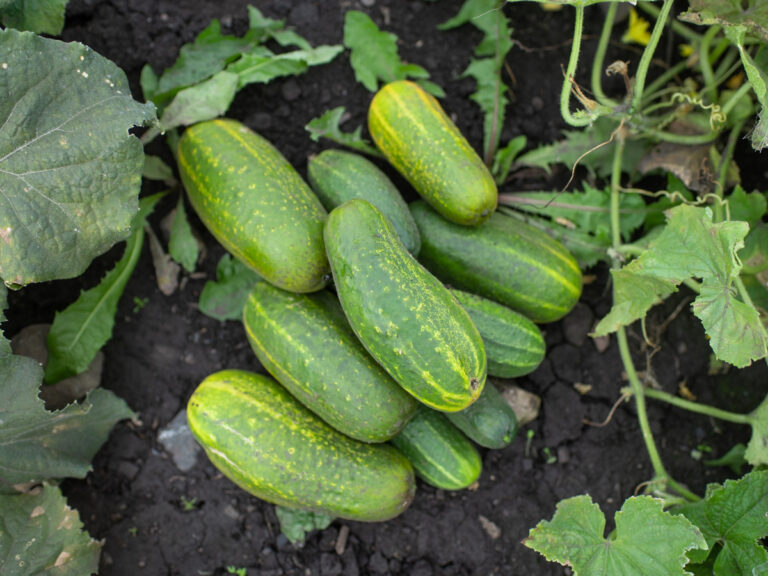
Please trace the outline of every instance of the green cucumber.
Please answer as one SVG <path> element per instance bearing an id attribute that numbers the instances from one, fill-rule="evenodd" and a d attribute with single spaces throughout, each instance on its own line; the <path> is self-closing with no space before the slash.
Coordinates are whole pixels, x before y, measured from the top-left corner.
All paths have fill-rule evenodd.
<path id="1" fill-rule="evenodd" d="M 416 84 L 408 81 L 396 81 L 383 86 L 371 101 L 368 116 L 368 126 L 373 140 L 389 161 L 411 184 L 419 194 L 447 219 L 457 224 L 473 226 L 484 222 L 496 208 L 498 195 L 495 181 L 485 165 L 435 99 Z"/>
<path id="2" fill-rule="evenodd" d="M 326 286 L 329 270 L 323 246 L 322 232 L 327 213 L 318 199 L 280 152 L 265 139 L 234 120 L 219 119 L 193 125 L 184 132 L 178 144 L 178 162 L 181 178 L 192 205 L 206 227 L 227 250 L 269 282 L 292 292 L 312 292 Z"/>
<path id="3" fill-rule="evenodd" d="M 493 449 L 505 448 L 514 438 L 518 427 L 516 414 L 489 380 L 477 401 L 465 410 L 446 415 L 452 424 L 458 428 L 472 440 L 481 446 Z"/>
<path id="4" fill-rule="evenodd" d="M 466 292 L 451 288 L 452 293 L 467 312 L 481 335 L 485 348 L 488 366 L 488 375 L 500 378 L 513 378 L 528 374 L 535 370 L 544 359 L 546 348 L 545 341 L 539 328 L 525 316 L 491 300 Z"/>
<path id="5" fill-rule="evenodd" d="M 486 358 L 481 338 L 469 316 L 445 287 L 413 258 L 403 246 L 388 219 L 370 203 L 361 199 L 353 199 L 331 211 L 325 229 L 325 243 L 337 292 L 343 309 L 354 332 L 368 351 L 403 388 L 421 402 L 437 410 L 451 412 L 467 408 L 479 395 L 486 380 Z"/>
<path id="6" fill-rule="evenodd" d="M 198 387 L 189 400 L 187 411 L 190 428 L 212 462 L 225 476 L 256 497 L 286 507 L 303 509 L 357 521 L 382 521 L 395 517 L 408 507 L 415 493 L 413 469 L 405 457 L 391 446 L 366 444 L 347 437 L 326 424 L 297 401 L 280 384 L 263 375 L 237 370 L 225 370 L 209 376 Z"/>
<path id="7" fill-rule="evenodd" d="M 262 282 L 255 285 L 243 309 L 243 321 L 250 344 L 263 366 L 302 403 L 331 426 L 350 437 L 366 442 L 384 442 L 400 431 L 412 416 L 418 404 L 368 354 L 354 335 L 336 298 L 326 291 L 309 294 L 294 294 Z"/>
<path id="8" fill-rule="evenodd" d="M 482 472 L 482 461 L 477 450 L 467 437 L 447 419 L 445 415 L 425 407 L 420 407 L 416 414 L 403 431 L 392 439 L 391 443 L 407 457 L 415 469 L 417 476 L 432 486 L 446 490 L 457 490 L 466 488 L 476 482 Z"/>
<path id="9" fill-rule="evenodd" d="M 449 223 L 424 202 L 414 202 L 409 206 L 421 233 L 422 243 L 419 259 L 430 271 L 447 284 L 496 301 L 518 311 L 537 323 L 551 322 L 559 319 L 569 312 L 579 299 L 582 287 L 582 276 L 577 262 L 565 247 L 545 233 L 522 222 L 496 212 L 486 223 L 474 229 Z"/>
<path id="10" fill-rule="evenodd" d="M 362 156 L 348 152 L 336 150 L 326 150 L 311 158 L 308 164 L 308 179 L 313 189 L 327 210 L 331 210 L 352 198 L 364 198 L 375 206 L 390 220 L 407 250 L 412 254 L 417 255 L 420 248 L 420 239 L 418 230 L 406 203 L 390 179 L 374 164 Z"/>

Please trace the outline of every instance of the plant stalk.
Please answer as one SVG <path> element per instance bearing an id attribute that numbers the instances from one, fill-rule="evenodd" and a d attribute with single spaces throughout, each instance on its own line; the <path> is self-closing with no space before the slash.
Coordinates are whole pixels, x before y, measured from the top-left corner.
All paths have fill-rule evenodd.
<path id="1" fill-rule="evenodd" d="M 643 51 L 636 75 L 633 90 L 631 110 L 639 112 L 646 79 L 652 59 L 659 42 L 673 4 L 673 0 L 665 0 L 659 12 L 648 44 Z"/>
<path id="2" fill-rule="evenodd" d="M 591 82 L 593 94 L 600 103 L 609 107 L 614 107 L 617 103 L 605 95 L 602 86 L 602 76 L 604 73 L 604 61 L 614 24 L 618 3 L 611 3 L 608 8 L 599 41 L 595 53 L 591 74 Z"/>
<path id="3" fill-rule="evenodd" d="M 583 31 L 584 13 L 584 6 L 580 4 L 575 7 L 576 13 L 573 38 L 570 56 L 561 92 L 560 107 L 562 117 L 568 124 L 577 127 L 587 126 L 590 122 L 588 117 L 580 118 L 576 118 L 571 114 L 569 105 L 572 86 L 572 80 L 575 74 L 578 62 Z"/>
<path id="4" fill-rule="evenodd" d="M 714 407 L 687 400 L 660 390 L 649 388 L 645 388 L 644 392 L 647 397 L 656 399 L 689 411 L 709 416 L 725 421 L 740 424 L 750 425 L 753 421 L 749 415 L 736 413 L 724 410 Z"/>
<path id="5" fill-rule="evenodd" d="M 625 330 L 623 326 L 617 329 L 617 338 L 620 354 L 636 403 L 637 415 L 645 445 L 656 477 L 662 480 L 682 496 L 692 501 L 698 500 L 697 496 L 671 478 L 664 466 L 653 437 L 647 413 L 644 392 L 644 388 L 637 375 L 630 353 Z M 621 167 L 625 142 L 623 133 L 617 134 L 612 165 L 610 194 L 612 246 L 617 254 L 622 245 L 621 241 L 619 211 Z M 612 266 L 615 270 L 620 268 L 620 261 L 615 257 Z"/>
<path id="6" fill-rule="evenodd" d="M 706 92 L 710 103 L 715 103 L 717 94 L 715 82 L 715 77 L 710 59 L 710 46 L 713 39 L 718 34 L 720 30 L 718 26 L 710 26 L 706 33 L 705 33 L 699 46 L 699 63 L 704 81 L 707 87 Z"/>

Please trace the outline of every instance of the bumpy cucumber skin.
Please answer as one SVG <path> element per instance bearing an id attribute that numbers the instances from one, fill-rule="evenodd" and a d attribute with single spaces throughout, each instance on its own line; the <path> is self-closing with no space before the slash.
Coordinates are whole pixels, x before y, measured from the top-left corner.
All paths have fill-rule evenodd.
<path id="1" fill-rule="evenodd" d="M 198 387 L 190 399 L 187 409 L 190 428 L 214 465 L 239 486 L 259 498 L 282 506 L 305 509 L 357 521 L 383 521 L 393 518 L 406 509 L 414 496 L 415 486 L 413 469 L 405 457 L 390 446 L 365 444 L 349 438 L 330 427 L 304 407 L 279 384 L 267 376 L 237 370 L 226 370 L 209 376 Z"/>
<path id="2" fill-rule="evenodd" d="M 333 210 L 328 219 L 325 230 L 325 243 L 339 300 L 353 330 L 368 351 L 403 388 L 421 402 L 437 410 L 451 412 L 467 408 L 479 395 L 486 380 L 486 358 L 480 335 L 468 315 L 446 288 L 407 252 L 387 218 L 369 202 L 361 199 L 353 199 Z"/>
<path id="3" fill-rule="evenodd" d="M 400 431 L 414 414 L 418 403 L 399 386 L 367 353 L 352 331 L 336 298 L 326 291 L 309 294 L 293 294 L 263 282 L 255 285 L 244 307 L 243 321 L 248 339 L 261 364 L 302 403 L 331 426 L 350 437 L 366 442 L 385 442 Z"/>
<path id="4" fill-rule="evenodd" d="M 466 292 L 451 288 L 452 293 L 467 312 L 481 335 L 486 352 L 488 375 L 500 378 L 513 378 L 528 374 L 535 370 L 545 358 L 546 346 L 541 330 L 531 320 L 519 313 L 494 301 Z"/>
<path id="5" fill-rule="evenodd" d="M 473 484 L 480 476 L 482 469 L 482 461 L 477 450 L 463 433 L 450 422 L 445 415 L 425 407 L 420 407 L 415 416 L 402 432 L 393 438 L 392 444 L 409 459 L 419 477 L 427 483 L 435 487 L 446 490 L 460 490 Z"/>
<path id="6" fill-rule="evenodd" d="M 411 184 L 418 193 L 449 221 L 466 226 L 475 226 L 486 220 L 496 208 L 498 196 L 495 181 L 485 165 L 435 99 L 416 84 L 408 81 L 396 81 L 383 86 L 372 100 L 368 115 L 368 126 L 373 140 L 389 161 Z"/>
<path id="7" fill-rule="evenodd" d="M 491 382 L 487 382 L 483 392 L 474 404 L 462 411 L 446 415 L 450 422 L 475 442 L 481 446 L 492 449 L 500 449 L 508 445 L 516 436 L 518 427 L 516 414 Z"/>
<path id="8" fill-rule="evenodd" d="M 324 251 L 322 232 L 327 213 L 318 199 L 280 152 L 265 139 L 236 121 L 220 119 L 197 124 L 187 129 L 181 137 L 178 148 L 178 162 L 180 174 L 192 206 L 208 229 L 227 250 L 271 283 L 292 292 L 311 292 L 323 288 L 328 280 L 329 270 Z"/>
<path id="9" fill-rule="evenodd" d="M 523 314 L 536 323 L 554 322 L 569 312 L 578 301 L 582 288 L 582 275 L 576 260 L 564 246 L 544 233 L 522 222 L 499 213 L 494 213 L 486 223 L 476 228 L 458 226 L 447 221 L 425 203 L 418 201 L 409 205 L 422 237 L 422 249 L 418 258 L 432 273 L 449 285 L 499 302 Z"/>
<path id="10" fill-rule="evenodd" d="M 311 159 L 308 164 L 308 181 L 328 212 L 352 198 L 362 198 L 372 203 L 390 220 L 407 250 L 416 257 L 420 249 L 420 238 L 418 230 L 406 203 L 393 183 L 376 165 L 358 154 L 337 150 L 326 150 Z"/>

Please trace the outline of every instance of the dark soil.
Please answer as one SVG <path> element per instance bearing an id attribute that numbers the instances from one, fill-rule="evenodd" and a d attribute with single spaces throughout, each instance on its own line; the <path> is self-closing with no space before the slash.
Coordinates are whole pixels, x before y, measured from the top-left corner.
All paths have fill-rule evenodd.
<path id="1" fill-rule="evenodd" d="M 537 521 L 551 517 L 560 499 L 588 492 L 611 519 L 616 509 L 653 475 L 631 403 L 623 404 L 604 428 L 585 425 L 584 420 L 602 421 L 626 384 L 614 339 L 602 353 L 587 333 L 610 306 L 606 270 L 596 270 L 577 309 L 563 321 L 545 327 L 549 354 L 539 370 L 516 383 L 542 397 L 543 407 L 528 451 L 524 434 L 505 450 L 484 451 L 484 471 L 476 490 L 448 493 L 420 484 L 413 505 L 398 519 L 378 525 L 336 521 L 327 530 L 311 535 L 303 548 L 297 550 L 280 535 L 274 509 L 232 485 L 201 455 L 190 473 L 180 472 L 158 442 L 157 433 L 182 410 L 195 387 L 208 374 L 228 367 L 262 371 L 238 322 L 219 323 L 198 312 L 196 302 L 223 251 L 195 220 L 209 250 L 198 274 L 185 278 L 181 289 L 170 297 L 159 293 L 147 249 L 122 299 L 114 336 L 107 346 L 103 386 L 121 396 L 139 414 L 142 424 L 120 423 L 93 463 L 93 471 L 84 481 L 65 481 L 63 490 L 93 536 L 104 541 L 100 575 L 107 576 L 225 574 L 227 566 L 247 567 L 249 575 L 472 574 L 570 574 L 520 544 Z M 398 34 L 403 58 L 425 66 L 448 94 L 443 103 L 476 148 L 482 145 L 482 116 L 469 98 L 474 81 L 460 77 L 480 36 L 472 27 L 438 33 L 436 26 L 458 12 L 460 1 L 328 0 L 270 0 L 257 3 L 266 16 L 284 18 L 313 44 L 341 44 L 344 11 L 357 8 L 366 12 L 380 25 Z M 226 32 L 243 33 L 247 26 L 246 1 L 71 0 L 63 39 L 84 42 L 125 69 L 137 98 L 139 71 L 147 61 L 159 72 L 174 62 L 179 49 L 216 17 Z M 347 130 L 363 123 L 371 94 L 355 81 L 346 53 L 327 66 L 264 86 L 253 85 L 240 92 L 229 113 L 269 138 L 304 175 L 307 157 L 324 146 L 310 141 L 303 125 L 329 108 L 345 105 L 351 114 Z M 531 144 L 554 140 L 562 128 L 558 107 L 561 70 L 568 57 L 572 12 L 545 13 L 532 3 L 506 7 L 519 43 L 508 57 L 515 95 L 501 140 L 525 133 Z M 750 410 L 767 387 L 765 367 L 708 376 L 710 351 L 698 321 L 685 311 L 671 322 L 661 337 L 662 347 L 646 366 L 662 388 L 673 393 L 682 381 L 702 401 L 741 411 Z M 698 445 L 710 445 L 712 458 L 723 455 L 734 443 L 748 440 L 748 429 L 716 422 L 657 404 L 649 405 L 652 426 L 670 473 L 701 494 L 707 482 L 724 480 L 729 470 L 709 467 L 691 456 Z M 11 297 L 9 333 L 35 322 L 51 322 L 54 312 L 72 302 L 81 288 L 94 284 L 119 253 L 119 249 L 96 261 L 84 278 L 27 288 Z M 539 173 L 517 180 L 511 188 L 557 188 L 568 178 L 564 169 L 548 179 Z M 690 295 L 683 292 L 650 316 L 650 334 Z M 638 329 L 631 334 L 638 367 L 645 368 L 647 356 Z M 336 537 L 346 524 L 350 534 L 342 555 L 335 552 Z M 154 224 L 174 206 L 174 198 L 159 205 Z M 167 149 L 158 141 L 148 151 L 170 159 Z M 495 539 L 484 527 L 485 518 L 501 530 Z M 195 509 L 185 512 L 182 498 L 197 501 Z M 149 299 L 143 308 L 134 311 L 134 298 Z M 609 58 L 627 54 L 615 46 Z M 588 24 L 593 38 L 600 21 Z M 396 179 L 408 196 L 414 197 L 402 180 Z M 575 384 L 591 387 L 583 395 Z M 595 40 L 585 42 L 588 53 Z"/>

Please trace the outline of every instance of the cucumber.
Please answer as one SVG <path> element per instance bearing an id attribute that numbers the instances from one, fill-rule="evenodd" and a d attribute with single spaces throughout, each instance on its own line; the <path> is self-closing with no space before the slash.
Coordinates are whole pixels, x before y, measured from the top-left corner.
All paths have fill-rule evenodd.
<path id="1" fill-rule="evenodd" d="M 418 404 L 368 354 L 354 335 L 336 298 L 326 291 L 309 294 L 293 294 L 263 282 L 255 285 L 248 298 L 243 313 L 243 321 L 248 339 L 262 365 L 297 399 L 332 427 L 353 438 L 366 442 L 384 442 L 401 430 L 412 416 Z"/>
<path id="2" fill-rule="evenodd" d="M 569 312 L 579 299 L 582 287 L 582 276 L 576 260 L 564 246 L 544 233 L 522 222 L 499 213 L 494 213 L 484 225 L 474 228 L 463 227 L 448 222 L 426 204 L 419 201 L 411 204 L 410 208 L 421 234 L 422 246 L 419 256 L 420 260 L 430 271 L 447 284 L 496 301 L 518 311 L 537 323 L 551 322 L 559 319 Z"/>
<path id="3" fill-rule="evenodd" d="M 254 496 L 281 506 L 303 509 L 357 521 L 383 521 L 397 516 L 410 504 L 415 492 L 414 472 L 407 459 L 392 446 L 366 444 L 347 437 L 326 424 L 297 401 L 277 382 L 263 375 L 237 370 L 225 370 L 211 375 L 202 382 L 190 398 L 187 409 L 190 428 L 212 462 L 224 475 Z"/>
<path id="4" fill-rule="evenodd" d="M 417 476 L 432 486 L 446 490 L 457 490 L 466 488 L 476 482 L 482 472 L 482 461 L 477 450 L 465 435 L 449 421 L 445 415 L 425 407 L 420 407 L 416 414 L 403 431 L 392 439 L 391 443 L 407 457 L 415 469 Z"/>
<path id="5" fill-rule="evenodd" d="M 446 415 L 450 422 L 480 446 L 493 449 L 505 448 L 514 438 L 518 427 L 516 414 L 489 380 L 477 401 L 465 410 Z"/>
<path id="6" fill-rule="evenodd" d="M 374 164 L 358 154 L 336 150 L 326 150 L 311 158 L 308 164 L 308 179 L 313 189 L 325 207 L 329 211 L 348 200 L 354 198 L 364 198 L 375 206 L 390 220 L 407 250 L 415 256 L 420 248 L 420 239 L 418 230 L 405 201 L 387 175 Z"/>
<path id="7" fill-rule="evenodd" d="M 369 202 L 361 199 L 353 199 L 331 211 L 325 229 L 325 243 L 337 292 L 343 309 L 354 332 L 371 355 L 408 392 L 421 402 L 435 409 L 448 412 L 467 408 L 479 395 L 486 380 L 486 359 L 481 337 L 468 315 L 446 288 L 407 252 L 387 218 Z"/>
<path id="8" fill-rule="evenodd" d="M 372 100 L 368 115 L 369 131 L 375 143 L 389 161 L 411 184 L 419 194 L 447 219 L 457 224 L 473 226 L 484 222 L 496 208 L 498 195 L 495 181 L 485 165 L 435 99 L 416 84 L 408 81 L 396 81 L 383 86 Z"/>
<path id="9" fill-rule="evenodd" d="M 486 351 L 488 375 L 500 378 L 513 378 L 528 374 L 536 369 L 544 359 L 546 347 L 541 331 L 531 320 L 505 306 L 477 295 L 451 288 L 452 293 L 467 312 L 480 333 Z"/>
<path id="10" fill-rule="evenodd" d="M 327 213 L 315 195 L 285 158 L 265 139 L 234 120 L 219 119 L 193 125 L 184 132 L 178 144 L 178 162 L 181 178 L 193 207 L 206 227 L 227 250 L 269 282 L 289 291 L 310 293 L 326 286 L 329 272 L 324 250 L 322 232 Z"/>

